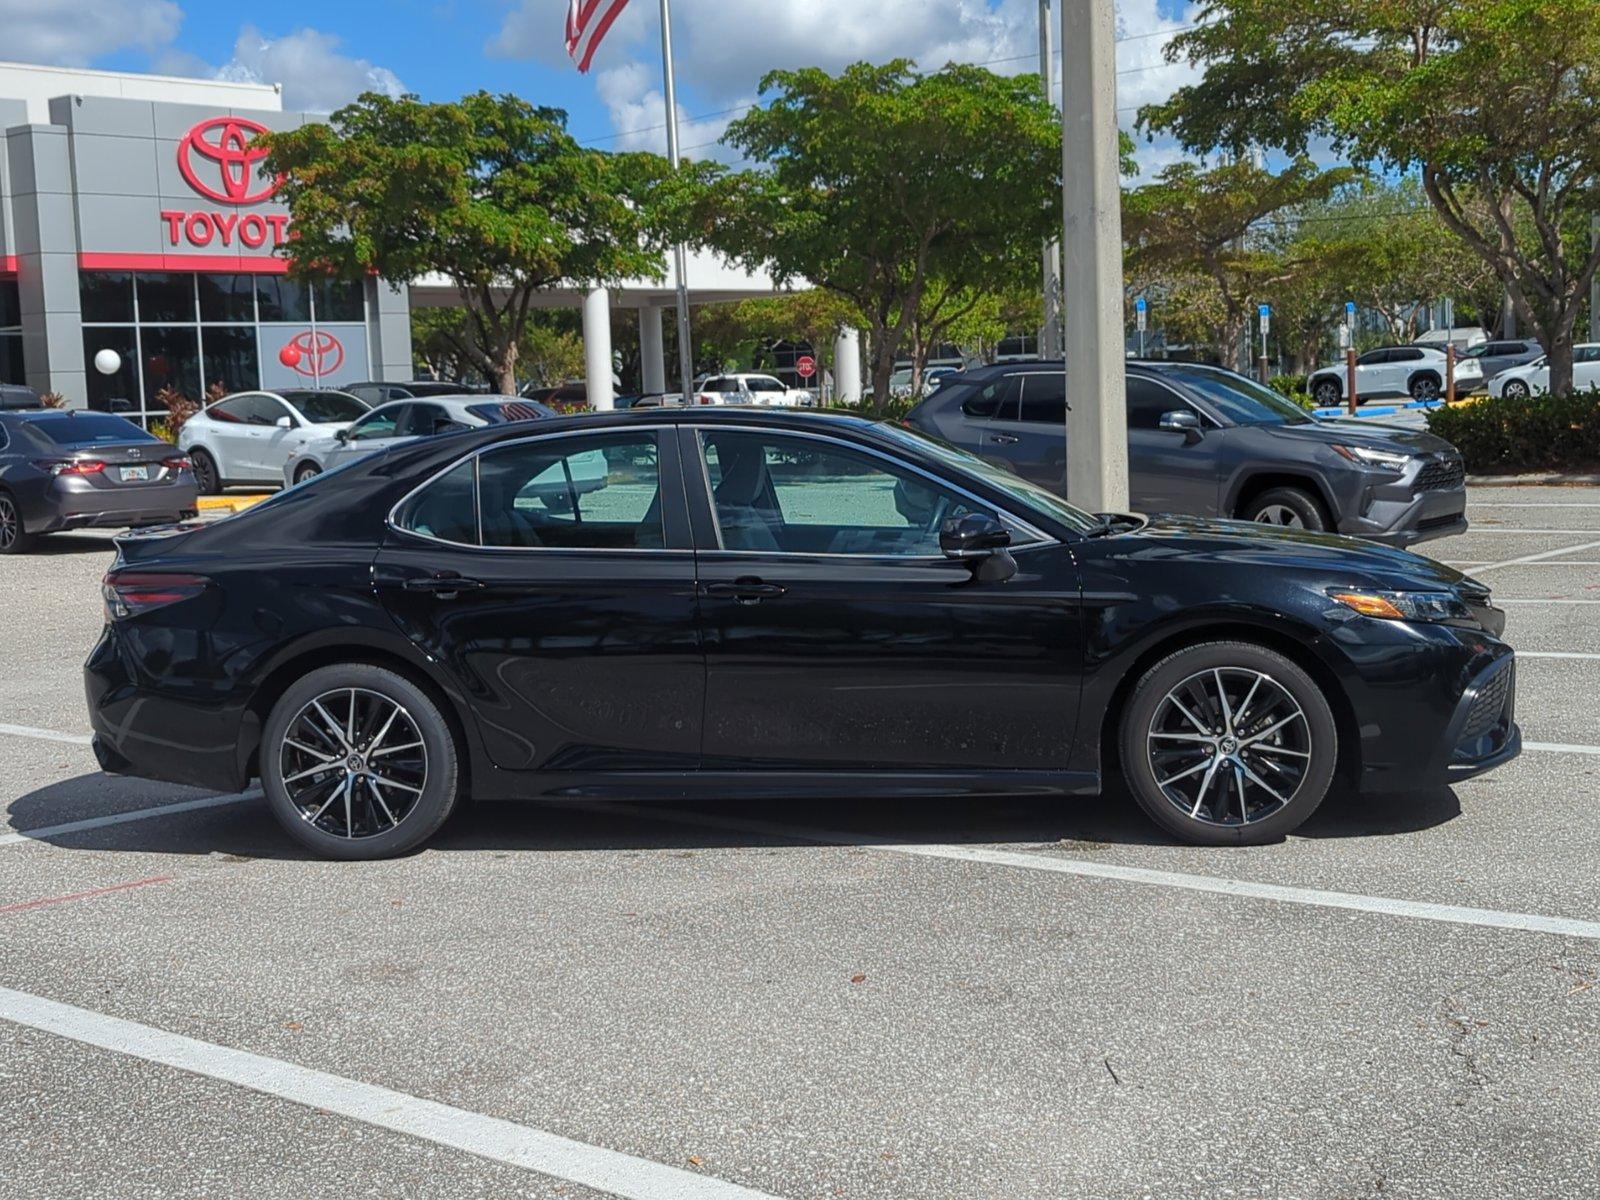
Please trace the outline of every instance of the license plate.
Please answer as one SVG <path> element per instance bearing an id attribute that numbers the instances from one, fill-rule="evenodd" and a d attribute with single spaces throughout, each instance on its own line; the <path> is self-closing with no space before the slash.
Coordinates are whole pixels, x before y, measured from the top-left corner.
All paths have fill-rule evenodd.
<path id="1" fill-rule="evenodd" d="M 121 468 L 121 482 L 147 482 L 149 478 L 149 466 L 128 466 Z"/>

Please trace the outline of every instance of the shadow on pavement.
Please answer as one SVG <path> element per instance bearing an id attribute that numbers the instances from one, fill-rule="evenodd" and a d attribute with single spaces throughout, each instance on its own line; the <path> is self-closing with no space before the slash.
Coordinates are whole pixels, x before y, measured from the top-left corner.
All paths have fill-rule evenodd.
<path id="1" fill-rule="evenodd" d="M 73 533 L 44 535 L 40 537 L 29 552 L 31 557 L 54 557 L 93 553 L 114 554 L 116 549 L 112 534 L 94 534 Z"/>
<path id="2" fill-rule="evenodd" d="M 1085 850 L 1097 845 L 1178 845 L 1149 822 L 1115 781 L 1104 796 L 1090 797 L 958 800 L 822 800 L 810 802 L 682 802 L 659 807 L 719 820 L 764 822 L 814 833 L 813 838 L 799 839 L 772 832 L 716 828 L 652 819 L 639 810 L 603 803 L 489 802 L 464 806 L 430 844 L 429 849 L 503 852 L 768 847 L 832 841 L 848 844 L 858 838 L 917 844 L 1021 844 Z M 40 840 L 68 849 L 283 859 L 311 858 L 283 834 L 260 796 L 240 802 L 54 836 Z M 1428 793 L 1387 796 L 1332 795 L 1294 838 L 1364 838 L 1417 832 L 1452 821 L 1462 811 L 1454 792 L 1444 789 Z M 7 825 L 21 831 L 128 810 L 84 803 L 83 789 L 96 776 L 81 776 L 30 792 L 9 804 Z M 202 797 L 206 793 L 178 789 L 161 804 Z"/>

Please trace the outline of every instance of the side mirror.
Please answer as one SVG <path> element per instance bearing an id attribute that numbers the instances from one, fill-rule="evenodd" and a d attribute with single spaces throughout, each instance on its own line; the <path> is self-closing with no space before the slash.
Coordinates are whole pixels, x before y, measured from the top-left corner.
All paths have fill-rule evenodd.
<path id="1" fill-rule="evenodd" d="M 1204 436 L 1199 418 L 1194 412 L 1187 410 L 1178 410 L 1165 413 L 1160 417 L 1159 428 L 1164 431 L 1184 433 L 1186 444 L 1193 444 L 1202 440 Z"/>
<path id="2" fill-rule="evenodd" d="M 981 582 L 1002 582 L 1016 573 L 1016 564 L 1007 550 L 1011 540 L 1010 534 L 992 514 L 977 512 L 946 520 L 940 530 L 940 549 L 946 557 L 967 563 L 972 569 L 974 579 Z"/>
<path id="3" fill-rule="evenodd" d="M 350 440 L 350 432 L 349 428 L 341 428 L 334 435 L 337 441 L 341 443 L 348 443 Z"/>
<path id="4" fill-rule="evenodd" d="M 275 421 L 275 425 L 278 429 L 285 430 L 292 430 L 294 427 L 294 420 L 289 416 L 285 415 L 280 417 Z"/>

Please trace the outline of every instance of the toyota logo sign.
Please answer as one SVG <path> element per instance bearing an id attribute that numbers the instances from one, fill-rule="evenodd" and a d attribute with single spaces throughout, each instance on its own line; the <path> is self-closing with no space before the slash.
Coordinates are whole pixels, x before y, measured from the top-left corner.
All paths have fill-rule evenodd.
<path id="1" fill-rule="evenodd" d="M 279 353 L 279 362 L 298 374 L 310 378 L 320 378 L 337 371 L 343 363 L 345 354 L 343 345 L 334 335 L 324 330 L 312 331 L 306 330 L 293 335 Z"/>
<path id="2" fill-rule="evenodd" d="M 177 162 L 184 179 L 197 193 L 219 203 L 240 206 L 258 203 L 271 197 L 278 189 L 279 179 L 263 180 L 258 175 L 257 164 L 266 157 L 267 151 L 253 145 L 254 136 L 267 132 L 266 127 L 252 120 L 230 116 L 220 116 L 196 123 L 180 140 L 177 151 Z"/>

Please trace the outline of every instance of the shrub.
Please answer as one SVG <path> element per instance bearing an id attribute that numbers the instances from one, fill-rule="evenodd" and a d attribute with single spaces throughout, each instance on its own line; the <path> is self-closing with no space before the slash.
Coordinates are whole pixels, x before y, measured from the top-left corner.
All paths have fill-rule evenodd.
<path id="1" fill-rule="evenodd" d="M 1600 390 L 1592 389 L 1563 396 L 1538 395 L 1525 399 L 1487 397 L 1429 411 L 1427 418 L 1429 429 L 1461 450 L 1470 472 L 1592 470 L 1600 465 Z"/>
<path id="2" fill-rule="evenodd" d="M 67 399 L 62 393 L 51 391 L 38 396 L 41 407 L 49 409 L 64 409 L 68 407 Z"/>
<path id="3" fill-rule="evenodd" d="M 164 433 L 158 435 L 175 443 L 185 422 L 198 411 L 200 406 L 186 396 L 177 388 L 169 384 L 159 390 L 155 398 L 158 403 L 167 409 L 167 418 L 163 421 Z"/>

